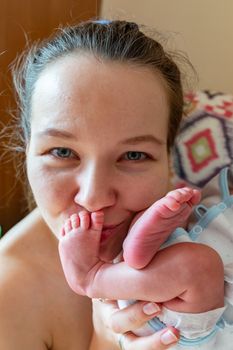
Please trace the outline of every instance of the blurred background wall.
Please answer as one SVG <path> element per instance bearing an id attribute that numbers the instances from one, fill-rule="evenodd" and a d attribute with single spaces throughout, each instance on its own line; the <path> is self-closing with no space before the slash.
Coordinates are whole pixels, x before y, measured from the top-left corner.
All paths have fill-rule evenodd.
<path id="1" fill-rule="evenodd" d="M 175 46 L 186 52 L 197 71 L 199 76 L 199 83 L 198 87 L 202 89 L 211 89 L 226 92 L 233 93 L 233 0 L 227 0 L 142 0 L 102 0 L 101 16 L 106 17 L 121 17 L 151 26 L 165 32 L 170 31 L 178 35 L 172 35 L 176 43 Z"/>

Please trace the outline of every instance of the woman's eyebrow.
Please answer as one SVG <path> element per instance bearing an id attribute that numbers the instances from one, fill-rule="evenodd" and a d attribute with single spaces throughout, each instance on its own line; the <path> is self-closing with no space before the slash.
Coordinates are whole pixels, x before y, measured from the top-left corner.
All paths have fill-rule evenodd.
<path id="1" fill-rule="evenodd" d="M 121 142 L 122 144 L 131 145 L 136 145 L 140 143 L 146 142 L 153 143 L 157 145 L 162 145 L 166 143 L 166 141 L 162 141 L 164 140 L 158 138 L 153 135 L 147 134 L 149 135 L 142 135 L 136 136 L 126 139 Z M 44 130 L 37 132 L 38 137 L 45 136 L 49 136 L 62 138 L 71 139 L 77 139 L 77 137 L 73 134 L 67 131 L 60 129 L 52 128 L 48 128 Z"/>
<path id="2" fill-rule="evenodd" d="M 143 142 L 147 142 L 154 143 L 158 145 L 162 145 L 166 143 L 166 141 L 162 141 L 164 140 L 158 138 L 153 135 L 147 134 L 149 135 L 142 135 L 133 137 L 125 140 L 120 143 L 130 145 L 135 145 Z"/>
<path id="3" fill-rule="evenodd" d="M 64 130 L 62 130 L 54 128 L 48 128 L 42 131 L 37 132 L 37 135 L 41 137 L 42 136 L 49 136 L 62 138 L 75 139 L 76 139 L 76 136 L 71 133 Z"/>

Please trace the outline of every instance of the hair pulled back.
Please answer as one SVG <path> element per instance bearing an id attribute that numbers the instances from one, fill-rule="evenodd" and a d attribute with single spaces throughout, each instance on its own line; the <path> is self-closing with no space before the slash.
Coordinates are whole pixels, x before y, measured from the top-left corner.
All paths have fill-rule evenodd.
<path id="1" fill-rule="evenodd" d="M 58 59 L 74 52 L 87 52 L 103 59 L 136 64 L 149 68 L 162 76 L 166 84 L 170 110 L 168 134 L 168 149 L 172 146 L 182 117 L 183 109 L 183 93 L 180 70 L 177 65 L 169 54 L 165 52 L 161 44 L 143 33 L 137 24 L 130 22 L 116 20 L 116 21 L 99 20 L 101 21 L 89 21 L 73 26 L 69 26 L 59 30 L 51 37 L 34 45 L 26 55 L 21 56 L 13 69 L 13 73 L 14 83 L 17 95 L 20 112 L 20 124 L 24 145 L 26 145 L 30 138 L 30 132 L 31 100 L 35 85 L 40 75 L 47 66 Z"/>

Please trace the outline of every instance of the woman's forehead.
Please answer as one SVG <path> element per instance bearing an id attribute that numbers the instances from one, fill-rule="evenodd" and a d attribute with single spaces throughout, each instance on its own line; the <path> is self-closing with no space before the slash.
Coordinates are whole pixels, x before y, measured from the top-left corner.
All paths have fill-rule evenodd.
<path id="1" fill-rule="evenodd" d="M 129 121 L 133 125 L 138 123 L 145 124 L 154 122 L 161 124 L 164 120 L 167 125 L 169 110 L 166 90 L 160 76 L 147 69 L 142 67 L 134 66 L 116 62 L 105 62 L 96 60 L 94 57 L 78 56 L 73 55 L 50 65 L 42 74 L 36 83 L 32 100 L 32 120 L 37 119 L 37 122 L 56 123 L 56 121 L 65 124 L 66 117 L 68 123 L 79 121 L 91 121 L 96 126 L 115 121 L 121 125 L 127 124 L 127 127 L 130 127 Z"/>
<path id="2" fill-rule="evenodd" d="M 51 93 L 68 93 L 80 94 L 84 89 L 88 88 L 90 93 L 93 88 L 102 91 L 107 91 L 122 94 L 127 90 L 127 95 L 129 98 L 142 95 L 149 98 L 155 95 L 159 95 L 161 99 L 167 95 L 165 82 L 158 72 L 145 66 L 123 62 L 106 60 L 101 60 L 91 55 L 73 54 L 60 59 L 48 65 L 46 69 L 41 74 L 35 85 L 36 93 L 40 92 L 44 93 L 47 89 Z"/>

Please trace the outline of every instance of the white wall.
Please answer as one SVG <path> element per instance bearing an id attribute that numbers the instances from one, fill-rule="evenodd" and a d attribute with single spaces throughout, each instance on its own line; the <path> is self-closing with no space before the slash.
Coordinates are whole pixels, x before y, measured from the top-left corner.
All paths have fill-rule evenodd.
<path id="1" fill-rule="evenodd" d="M 132 20 L 166 32 L 175 32 L 180 34 L 175 36 L 175 46 L 180 49 L 186 52 L 198 73 L 199 77 L 199 88 L 216 90 L 233 93 L 233 0 L 133 0 L 102 0 L 102 8 L 101 13 L 102 17 L 111 18 L 118 18 Z"/>

